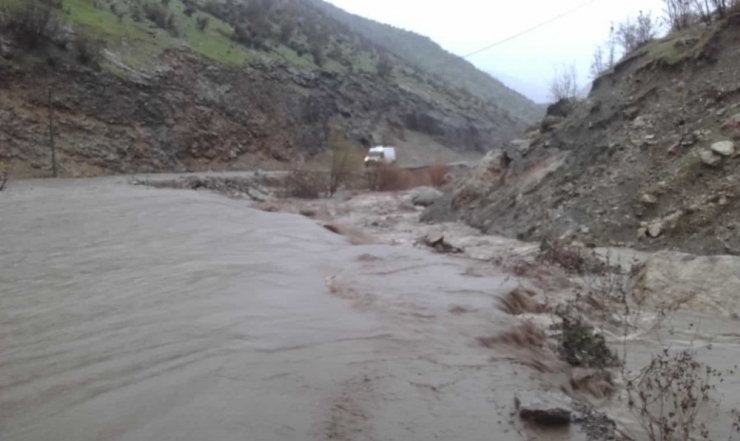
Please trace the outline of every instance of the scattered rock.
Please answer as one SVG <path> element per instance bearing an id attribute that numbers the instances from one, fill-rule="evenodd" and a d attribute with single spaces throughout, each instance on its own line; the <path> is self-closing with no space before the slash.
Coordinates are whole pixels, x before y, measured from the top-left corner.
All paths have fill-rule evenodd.
<path id="1" fill-rule="evenodd" d="M 632 126 L 637 129 L 643 128 L 647 126 L 647 121 L 645 117 L 643 116 L 638 116 L 638 117 L 634 119 Z"/>
<path id="2" fill-rule="evenodd" d="M 412 192 L 411 197 L 412 203 L 416 206 L 428 207 L 435 203 L 439 199 L 444 195 L 440 190 L 430 187 L 421 187 L 416 189 Z"/>
<path id="3" fill-rule="evenodd" d="M 642 196 L 641 201 L 643 204 L 648 205 L 655 205 L 658 201 L 656 197 L 648 193 L 647 193 Z"/>
<path id="4" fill-rule="evenodd" d="M 647 234 L 652 238 L 656 238 L 660 236 L 663 232 L 664 225 L 662 221 L 658 220 L 656 220 L 649 224 L 647 228 Z"/>
<path id="5" fill-rule="evenodd" d="M 704 150 L 700 152 L 700 156 L 702 163 L 708 166 L 713 167 L 717 166 L 721 161 L 721 157 L 715 154 L 710 150 Z"/>
<path id="6" fill-rule="evenodd" d="M 731 156 L 735 153 L 734 142 L 732 141 L 722 141 L 714 143 L 711 147 L 711 151 L 722 156 Z"/>
<path id="7" fill-rule="evenodd" d="M 533 422 L 539 425 L 548 426 L 559 426 L 571 424 L 571 416 L 572 400 L 564 395 L 547 392 L 527 391 L 529 392 L 519 393 L 515 398 L 515 407 L 518 412 L 521 419 Z"/>
<path id="8" fill-rule="evenodd" d="M 455 254 L 459 254 L 464 252 L 463 248 L 456 247 L 452 245 L 445 241 L 444 235 L 440 234 L 432 234 L 424 237 L 416 243 L 422 243 L 429 247 L 434 249 L 438 252 L 442 253 Z"/>

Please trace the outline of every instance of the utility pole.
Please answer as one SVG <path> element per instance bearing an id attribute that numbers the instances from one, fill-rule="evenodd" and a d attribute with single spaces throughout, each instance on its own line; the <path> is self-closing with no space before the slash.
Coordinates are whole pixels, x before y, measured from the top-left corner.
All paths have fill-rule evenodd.
<path id="1" fill-rule="evenodd" d="M 56 178 L 57 176 L 57 167 L 56 158 L 54 137 L 53 124 L 53 117 L 52 94 L 52 89 L 49 85 L 48 96 L 49 122 L 49 130 L 50 142 L 52 158 L 52 165 L 53 177 Z"/>

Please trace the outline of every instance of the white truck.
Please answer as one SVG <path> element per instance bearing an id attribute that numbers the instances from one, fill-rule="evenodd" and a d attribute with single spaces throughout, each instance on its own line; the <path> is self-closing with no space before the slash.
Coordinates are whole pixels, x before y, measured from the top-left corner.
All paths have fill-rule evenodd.
<path id="1" fill-rule="evenodd" d="M 370 148 L 368 154 L 365 158 L 365 166 L 368 166 L 378 164 L 394 164 L 396 161 L 396 152 L 394 147 L 380 146 Z"/>

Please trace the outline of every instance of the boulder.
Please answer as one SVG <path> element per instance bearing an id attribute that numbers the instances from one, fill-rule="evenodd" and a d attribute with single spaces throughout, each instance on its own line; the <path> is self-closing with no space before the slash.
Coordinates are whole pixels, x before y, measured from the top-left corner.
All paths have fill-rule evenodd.
<path id="1" fill-rule="evenodd" d="M 515 406 L 521 419 L 533 422 L 539 425 L 548 426 L 568 425 L 571 421 L 572 405 L 572 400 L 564 395 L 538 391 L 527 391 L 529 392 L 519 393 L 515 398 Z"/>
<path id="2" fill-rule="evenodd" d="M 734 141 L 721 141 L 714 143 L 711 147 L 711 151 L 719 155 L 724 156 L 731 156 L 735 154 Z"/>
<path id="3" fill-rule="evenodd" d="M 721 157 L 717 155 L 710 150 L 704 150 L 700 152 L 700 158 L 703 164 L 712 167 L 718 166 L 721 161 Z"/>
<path id="4" fill-rule="evenodd" d="M 681 302 L 701 311 L 722 314 L 728 317 L 740 308 L 740 257 L 730 256 L 701 256 L 665 251 L 661 251 L 650 256 L 645 263 L 638 277 L 637 284 L 638 293 L 647 301 L 655 305 L 671 305 Z"/>
<path id="5" fill-rule="evenodd" d="M 440 190 L 430 187 L 421 187 L 414 190 L 411 195 L 411 199 L 412 203 L 416 206 L 428 207 L 432 205 L 444 195 Z"/>

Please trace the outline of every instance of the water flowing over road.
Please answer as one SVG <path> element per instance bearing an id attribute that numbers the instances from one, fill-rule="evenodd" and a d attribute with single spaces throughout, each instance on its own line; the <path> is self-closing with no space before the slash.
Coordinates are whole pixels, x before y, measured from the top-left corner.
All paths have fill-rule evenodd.
<path id="1" fill-rule="evenodd" d="M 504 358 L 492 360 L 493 352 L 474 343 L 477 336 L 491 335 L 509 326 L 512 319 L 494 308 L 492 299 L 515 285 L 489 266 L 480 267 L 476 278 L 469 275 L 475 261 L 432 254 L 412 247 L 377 245 L 353 246 L 344 238 L 299 215 L 258 212 L 244 202 L 205 192 L 152 189 L 127 185 L 125 178 L 14 182 L 0 198 L 0 440 L 339 440 L 520 439 L 508 415 L 514 392 L 535 385 Z"/>

